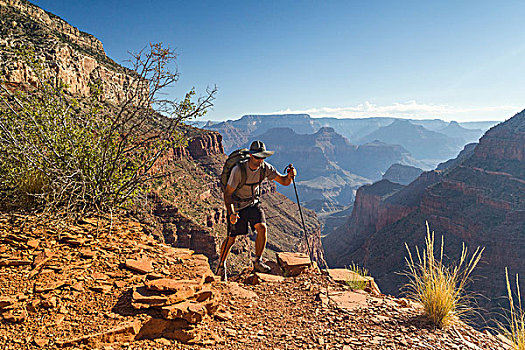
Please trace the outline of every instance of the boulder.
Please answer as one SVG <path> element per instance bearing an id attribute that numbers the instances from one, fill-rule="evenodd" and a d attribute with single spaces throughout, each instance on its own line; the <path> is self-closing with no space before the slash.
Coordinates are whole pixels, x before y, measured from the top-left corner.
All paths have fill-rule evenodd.
<path id="1" fill-rule="evenodd" d="M 309 257 L 305 254 L 301 253 L 281 252 L 276 254 L 278 264 L 280 265 L 284 272 L 285 276 L 296 276 L 300 274 L 306 270 L 311 265 L 311 261 Z"/>

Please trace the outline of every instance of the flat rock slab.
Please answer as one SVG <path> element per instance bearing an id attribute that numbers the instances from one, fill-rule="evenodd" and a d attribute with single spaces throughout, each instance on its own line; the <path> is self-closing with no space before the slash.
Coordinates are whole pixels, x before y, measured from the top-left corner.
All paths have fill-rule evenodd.
<path id="1" fill-rule="evenodd" d="M 235 282 L 227 282 L 228 287 L 229 291 L 233 297 L 235 297 L 243 299 L 254 299 L 258 298 L 258 295 L 254 292 L 241 287 Z"/>
<path id="2" fill-rule="evenodd" d="M 0 310 L 5 309 L 11 306 L 16 304 L 16 299 L 11 297 L 0 297 Z"/>
<path id="3" fill-rule="evenodd" d="M 192 280 L 178 280 L 166 278 L 159 278 L 161 279 L 156 279 L 145 282 L 146 288 L 150 290 L 162 292 L 174 292 L 183 291 L 189 289 L 194 292 L 200 289 L 201 285 L 199 282 Z"/>
<path id="4" fill-rule="evenodd" d="M 332 290 L 328 295 L 329 300 L 335 303 L 335 305 L 339 308 L 347 310 L 351 310 L 363 307 L 367 307 L 366 298 L 366 294 L 359 293 L 350 291 L 341 291 L 337 292 Z"/>
<path id="5" fill-rule="evenodd" d="M 80 236 L 63 233 L 61 237 L 61 241 L 71 245 L 74 246 L 81 246 L 87 243 L 88 241 L 87 239 Z"/>
<path id="6" fill-rule="evenodd" d="M 284 271 L 285 276 L 297 276 L 303 272 L 311 265 L 311 261 L 308 255 L 301 253 L 282 252 L 276 253 L 277 261 L 278 263 Z"/>
<path id="7" fill-rule="evenodd" d="M 275 275 L 262 273 L 256 272 L 255 275 L 259 281 L 264 282 L 280 282 L 284 281 L 284 277 L 282 276 Z"/>
<path id="8" fill-rule="evenodd" d="M 180 259 L 183 260 L 190 259 L 194 253 L 194 251 L 186 248 L 182 248 L 166 247 L 165 249 L 166 253 L 166 257 L 170 260 L 176 260 Z"/>
<path id="9" fill-rule="evenodd" d="M 183 319 L 187 321 L 191 324 L 195 324 L 201 322 L 206 315 L 207 311 L 206 307 L 200 303 L 188 301 L 185 301 L 180 303 L 164 307 L 161 309 L 162 317 L 165 319 Z"/>
<path id="10" fill-rule="evenodd" d="M 245 283 L 249 284 L 256 285 L 263 283 L 279 283 L 285 280 L 283 276 L 274 275 L 256 272 L 252 275 L 248 276 L 248 278 L 246 278 Z"/>
<path id="11" fill-rule="evenodd" d="M 28 316 L 27 310 L 23 309 L 18 309 L 16 310 L 10 310 L 1 314 L 1 316 L 6 322 L 15 323 L 20 323 L 25 321 Z"/>
<path id="12" fill-rule="evenodd" d="M 31 263 L 32 262 L 28 260 L 12 259 L 2 259 L 4 260 L 0 260 L 0 267 L 3 266 L 19 266 L 30 265 Z"/>
<path id="13" fill-rule="evenodd" d="M 35 284 L 34 287 L 34 292 L 37 293 L 43 293 L 62 288 L 71 285 L 71 281 L 65 280 L 61 280 L 63 281 L 56 281 L 51 283 L 45 284 Z"/>
<path id="14" fill-rule="evenodd" d="M 81 248 L 79 252 L 81 257 L 87 259 L 91 259 L 95 257 L 96 256 L 96 252 L 90 249 L 86 248 L 82 249 Z"/>
<path id="15" fill-rule="evenodd" d="M 139 287 L 137 288 L 133 288 L 132 295 L 132 306 L 136 309 L 145 309 L 153 307 L 161 307 L 171 305 L 182 301 L 190 298 L 194 296 L 194 288 L 187 288 L 168 295 L 161 295 L 157 292 L 146 289 L 146 287 Z"/>
<path id="16" fill-rule="evenodd" d="M 101 343 L 108 344 L 118 342 L 129 342 L 134 340 L 136 336 L 139 332 L 141 328 L 141 322 L 137 320 L 131 323 L 121 327 L 111 329 L 107 331 L 84 336 L 82 337 L 57 342 L 58 347 L 65 347 L 83 344 L 88 345 L 97 345 Z"/>
<path id="17" fill-rule="evenodd" d="M 110 293 L 112 289 L 112 285 L 106 284 L 103 284 L 99 285 L 95 285 L 90 287 L 90 289 L 99 293 L 105 294 Z"/>
<path id="18" fill-rule="evenodd" d="M 364 289 L 371 292 L 375 294 L 381 294 L 379 288 L 375 282 L 373 277 L 369 276 L 363 276 L 355 272 L 348 269 L 342 268 L 337 268 L 333 269 L 327 269 L 329 276 L 335 281 L 339 283 L 350 285 L 355 284 L 363 284 Z"/>
<path id="19" fill-rule="evenodd" d="M 149 273 L 153 271 L 153 264 L 152 266 L 153 261 L 151 259 L 144 257 L 145 258 L 137 259 L 127 259 L 125 263 L 125 266 L 129 269 L 136 272 L 143 274 L 145 274 Z"/>

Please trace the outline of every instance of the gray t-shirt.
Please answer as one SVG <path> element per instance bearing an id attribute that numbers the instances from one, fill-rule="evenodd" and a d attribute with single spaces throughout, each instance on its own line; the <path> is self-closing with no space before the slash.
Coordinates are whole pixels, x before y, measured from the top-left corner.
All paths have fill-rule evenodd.
<path id="1" fill-rule="evenodd" d="M 262 166 L 255 170 L 251 170 L 248 164 L 237 164 L 232 170 L 227 184 L 236 189 L 241 180 L 241 171 L 240 166 L 246 166 L 246 184 L 234 192 L 234 205 L 236 212 L 252 204 L 252 200 L 255 199 L 253 203 L 257 203 L 260 190 L 259 185 L 255 185 L 251 186 L 250 184 L 257 184 L 260 180 L 260 173 Z M 271 180 L 275 179 L 278 173 L 274 166 L 268 163 L 265 163 L 265 178 Z"/>

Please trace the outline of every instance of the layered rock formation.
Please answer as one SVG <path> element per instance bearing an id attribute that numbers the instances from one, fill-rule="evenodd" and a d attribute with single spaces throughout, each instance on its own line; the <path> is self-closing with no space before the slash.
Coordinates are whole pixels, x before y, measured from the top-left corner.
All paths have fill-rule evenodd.
<path id="1" fill-rule="evenodd" d="M 0 60 L 2 64 L 1 71 L 9 84 L 36 83 L 36 76 L 24 62 L 13 57 L 9 48 L 20 48 L 33 50 L 37 58 L 43 60 L 43 69 L 66 84 L 66 89 L 71 93 L 82 96 L 88 96 L 90 92 L 90 83 L 101 82 L 103 96 L 109 101 L 118 103 L 126 99 L 126 92 L 136 79 L 136 74 L 112 61 L 104 52 L 102 43 L 92 35 L 80 31 L 55 15 L 51 14 L 24 0 L 0 0 Z"/>
<path id="2" fill-rule="evenodd" d="M 323 127 L 332 128 L 351 142 L 357 145 L 372 142 L 378 140 L 388 144 L 397 144 L 410 151 L 417 160 L 431 159 L 423 168 L 427 170 L 432 168 L 440 161 L 445 160 L 457 154 L 466 143 L 477 141 L 482 133 L 497 122 L 473 122 L 461 124 L 454 122 L 448 123 L 440 119 L 424 120 L 389 118 L 357 118 L 353 119 L 337 118 L 312 118 L 306 114 L 286 114 L 284 115 L 246 115 L 237 120 L 230 120 L 223 122 L 208 122 L 203 128 L 220 132 L 223 137 L 225 148 L 227 153 L 244 145 L 272 128 L 279 127 L 289 128 L 300 134 L 313 134 Z"/>
<path id="3" fill-rule="evenodd" d="M 439 236 L 444 234 L 446 255 L 453 259 L 457 258 L 463 242 L 472 249 L 478 246 L 486 248 L 477 270 L 472 290 L 487 297 L 478 301 L 489 308 L 496 304 L 498 297 L 505 295 L 504 268 L 508 266 L 510 273 L 525 274 L 525 265 L 520 257 L 524 255 L 525 210 L 525 112 L 521 112 L 505 122 L 491 129 L 481 138 L 472 155 L 442 175 L 438 172 L 425 173 L 413 183 L 382 201 L 379 209 L 375 206 L 369 210 L 356 209 L 347 225 L 332 238 L 325 240 L 329 263 L 340 266 L 352 261 L 365 265 L 387 293 L 399 293 L 399 288 L 405 281 L 403 277 L 394 273 L 404 270 L 405 242 L 411 247 L 422 245 L 425 235 L 425 221 L 429 222 L 430 227 Z M 364 218 L 371 218 L 375 225 L 369 225 L 368 229 L 360 230 Z M 341 240 L 346 240 L 345 249 L 335 248 L 334 241 L 341 245 Z M 409 191 L 417 182 L 422 182 L 414 191 Z M 392 205 L 399 206 L 397 210 L 388 207 Z M 401 213 L 400 207 L 406 208 L 405 212 Z M 385 213 L 381 219 L 380 211 Z M 363 207 L 356 202 L 357 208 Z M 404 191 L 407 196 L 400 196 Z"/>
<path id="4" fill-rule="evenodd" d="M 473 153 L 475 148 L 477 145 L 477 143 L 470 143 L 466 145 L 456 158 L 448 160 L 445 162 L 439 164 L 436 168 L 436 170 L 443 170 L 450 169 L 455 167 L 465 160 L 469 158 Z"/>

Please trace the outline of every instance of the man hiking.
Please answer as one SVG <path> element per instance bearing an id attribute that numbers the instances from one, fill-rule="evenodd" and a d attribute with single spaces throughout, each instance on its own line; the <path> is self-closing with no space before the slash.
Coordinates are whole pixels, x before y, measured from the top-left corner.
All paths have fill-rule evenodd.
<path id="1" fill-rule="evenodd" d="M 272 155 L 275 151 L 267 151 L 263 141 L 253 141 L 250 147 L 248 161 L 239 162 L 232 168 L 226 185 L 224 189 L 224 201 L 227 209 L 228 227 L 228 235 L 222 245 L 219 266 L 216 273 L 223 280 L 227 280 L 226 259 L 235 240 L 237 235 L 244 235 L 248 233 L 248 224 L 252 230 L 257 232 L 255 244 L 255 257 L 253 261 L 253 266 L 255 271 L 267 273 L 272 269 L 261 260 L 267 239 L 267 228 L 264 214 L 259 201 L 261 182 L 265 179 L 273 180 L 286 187 L 291 183 L 297 173 L 291 164 L 288 168 L 286 176 L 278 173 L 274 166 L 265 162 L 265 158 Z"/>

